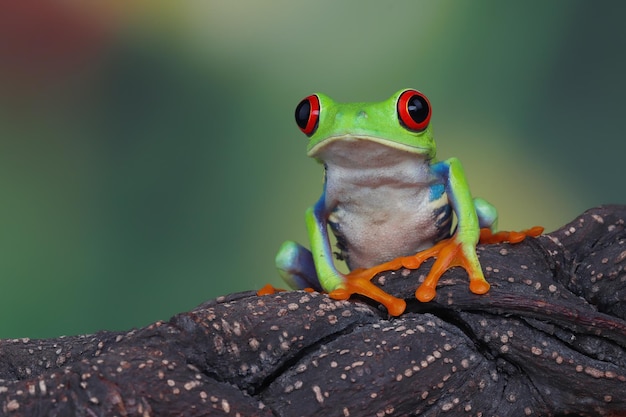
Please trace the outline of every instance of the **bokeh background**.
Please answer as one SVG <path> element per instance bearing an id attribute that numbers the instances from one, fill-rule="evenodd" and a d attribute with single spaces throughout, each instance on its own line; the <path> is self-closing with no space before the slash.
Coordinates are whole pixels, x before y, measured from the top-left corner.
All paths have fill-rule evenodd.
<path id="1" fill-rule="evenodd" d="M 261 287 L 264 283 L 280 284 L 272 262 L 277 248 L 287 238 L 306 242 L 303 213 L 321 191 L 321 167 L 305 156 L 306 139 L 293 123 L 293 108 L 302 97 L 319 90 L 340 101 L 378 101 L 405 87 L 416 87 L 428 95 L 434 108 L 433 120 L 440 158 L 456 156 L 462 160 L 474 192 L 499 207 L 501 228 L 517 229 L 539 224 L 554 230 L 587 208 L 604 203 L 626 203 L 624 176 L 626 93 L 626 3 L 617 1 L 588 2 L 572 0 L 508 2 L 480 0 L 333 1 L 109 0 L 105 2 L 20 0 L 0 2 L 0 337 L 45 337 L 138 327 L 186 310 L 218 295 Z"/>

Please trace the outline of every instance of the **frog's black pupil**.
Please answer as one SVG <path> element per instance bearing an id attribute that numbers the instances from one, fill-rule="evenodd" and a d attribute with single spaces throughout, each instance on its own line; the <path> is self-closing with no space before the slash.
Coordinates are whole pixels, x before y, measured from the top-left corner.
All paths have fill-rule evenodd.
<path id="1" fill-rule="evenodd" d="M 412 119 L 417 123 L 421 123 L 426 120 L 429 114 L 429 106 L 425 98 L 419 95 L 414 95 L 407 101 L 407 106 L 408 112 Z"/>
<path id="2" fill-rule="evenodd" d="M 296 108 L 295 113 L 295 118 L 298 125 L 301 129 L 305 129 L 308 123 L 310 113 L 311 109 L 310 101 L 307 99 L 305 99 L 300 102 Z"/>

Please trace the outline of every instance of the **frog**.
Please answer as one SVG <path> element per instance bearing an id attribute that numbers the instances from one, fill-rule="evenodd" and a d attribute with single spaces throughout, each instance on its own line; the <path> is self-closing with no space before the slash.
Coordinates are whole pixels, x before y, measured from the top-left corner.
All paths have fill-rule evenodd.
<path id="1" fill-rule="evenodd" d="M 321 197 L 304 213 L 310 246 L 310 250 L 295 241 L 286 241 L 280 247 L 275 260 L 280 276 L 292 289 L 309 289 L 328 293 L 332 299 L 345 300 L 356 294 L 373 300 L 385 306 L 391 316 L 400 316 L 406 310 L 406 301 L 386 292 L 372 282 L 373 277 L 384 271 L 395 271 L 403 268 L 418 269 L 426 259 L 435 258 L 433 265 L 415 292 L 415 297 L 423 303 L 435 299 L 437 282 L 445 272 L 454 267 L 464 267 L 469 277 L 469 290 L 476 295 L 486 294 L 491 288 L 484 275 L 476 250 L 478 243 L 520 242 L 528 236 L 539 236 L 544 228 L 536 227 L 518 232 L 497 232 L 498 213 L 494 206 L 482 198 L 472 196 L 461 162 L 455 156 L 438 162 L 431 123 L 432 107 L 428 98 L 416 89 L 402 89 L 383 102 L 340 103 L 321 93 L 312 94 L 300 101 L 295 110 L 295 123 L 308 139 L 307 155 L 321 163 L 324 169 L 324 179 Z M 335 258 L 346 263 L 349 273 L 341 273 L 335 263 Z M 333 250 L 330 233 L 335 235 L 337 252 Z"/>

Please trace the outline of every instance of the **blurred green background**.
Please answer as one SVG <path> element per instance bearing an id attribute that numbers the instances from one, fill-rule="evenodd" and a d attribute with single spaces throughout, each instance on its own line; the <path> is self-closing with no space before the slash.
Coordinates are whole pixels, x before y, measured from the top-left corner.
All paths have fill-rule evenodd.
<path id="1" fill-rule="evenodd" d="M 302 97 L 319 90 L 340 101 L 379 101 L 403 87 L 416 87 L 428 95 L 434 108 L 433 121 L 440 159 L 456 155 L 463 163 L 475 195 L 484 197 L 499 207 L 501 228 L 517 229 L 539 224 L 554 230 L 587 208 L 604 203 L 626 203 L 623 175 L 626 54 L 626 2 L 550 1 L 501 2 L 497 1 L 262 1 L 165 0 L 92 2 L 23 0 L 0 5 L 0 337 L 45 337 L 138 327 L 170 316 L 218 295 L 280 283 L 273 265 L 274 252 L 285 238 L 307 243 L 302 213 L 321 193 L 321 168 L 305 156 L 306 139 L 293 123 L 293 108 Z"/>

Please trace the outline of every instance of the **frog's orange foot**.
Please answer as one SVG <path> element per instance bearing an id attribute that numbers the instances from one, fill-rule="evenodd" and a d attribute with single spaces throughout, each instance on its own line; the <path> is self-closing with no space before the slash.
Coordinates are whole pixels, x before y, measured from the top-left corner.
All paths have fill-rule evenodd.
<path id="1" fill-rule="evenodd" d="M 426 258 L 435 257 L 436 259 L 424 281 L 418 288 L 415 293 L 416 298 L 420 301 L 425 302 L 431 301 L 436 295 L 436 287 L 439 280 L 444 273 L 449 269 L 456 266 L 460 266 L 466 270 L 469 276 L 470 282 L 469 287 L 470 291 L 476 294 L 484 294 L 489 290 L 490 286 L 485 279 L 477 257 L 473 245 L 463 244 L 453 237 L 439 242 L 434 246 L 413 256 L 421 264 Z"/>
<path id="2" fill-rule="evenodd" d="M 480 229 L 480 238 L 479 243 L 492 244 L 505 242 L 518 243 L 522 241 L 527 237 L 535 237 L 539 236 L 544 232 L 544 228 L 540 226 L 535 226 L 535 227 L 517 232 L 518 231 L 501 231 L 494 234 L 487 228 Z"/>
<path id="3" fill-rule="evenodd" d="M 353 271 L 345 277 L 345 281 L 342 287 L 334 290 L 329 293 L 330 298 L 341 300 L 345 300 L 354 294 L 362 295 L 383 304 L 387 309 L 389 314 L 393 316 L 398 316 L 402 314 L 406 307 L 406 302 L 402 299 L 392 296 L 375 285 L 371 281 L 372 277 L 382 270 L 375 267 L 370 269 L 361 269 Z"/>
<path id="4" fill-rule="evenodd" d="M 280 292 L 284 292 L 288 290 L 273 287 L 271 284 L 267 284 L 256 292 L 257 296 L 262 296 L 275 294 Z M 301 289 L 306 292 L 313 292 L 317 291 L 313 288 L 308 287 L 306 288 Z"/>
<path id="5" fill-rule="evenodd" d="M 271 284 L 267 284 L 256 292 L 257 296 L 271 295 L 276 293 L 286 291 L 283 289 L 276 288 L 271 285 Z"/>

